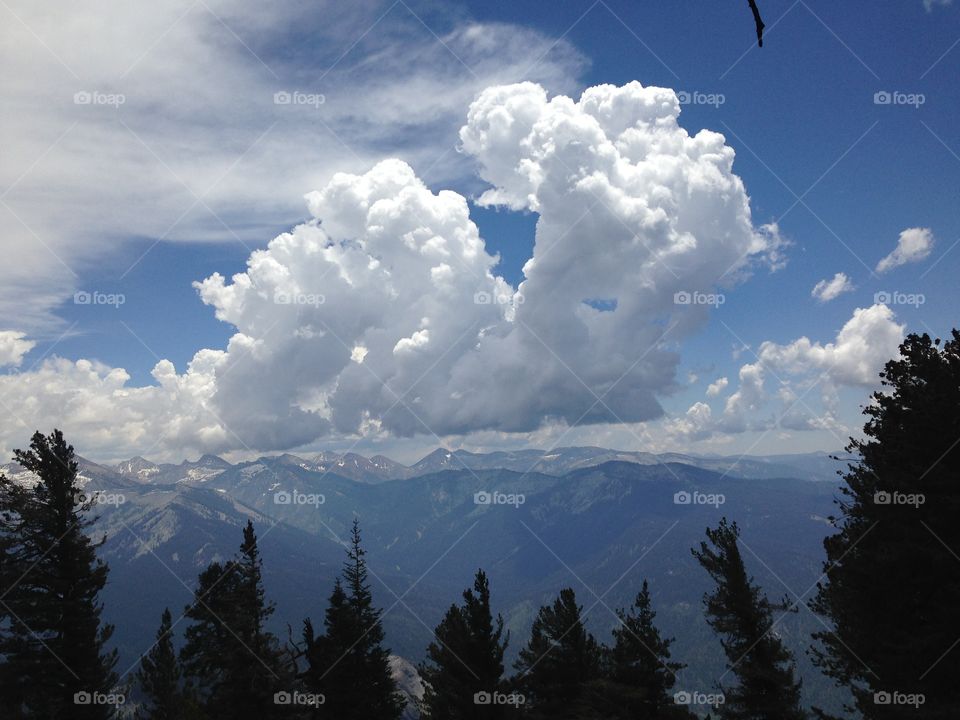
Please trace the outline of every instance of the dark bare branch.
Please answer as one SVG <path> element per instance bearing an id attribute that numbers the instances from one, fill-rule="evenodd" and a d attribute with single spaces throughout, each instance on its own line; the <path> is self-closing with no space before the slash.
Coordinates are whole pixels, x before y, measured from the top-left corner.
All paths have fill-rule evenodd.
<path id="1" fill-rule="evenodd" d="M 761 48 L 763 45 L 763 32 L 765 25 L 762 20 L 759 9 L 755 0 L 748 0 L 750 8 L 753 14 L 756 26 L 756 30 L 758 39 L 758 44 Z"/>

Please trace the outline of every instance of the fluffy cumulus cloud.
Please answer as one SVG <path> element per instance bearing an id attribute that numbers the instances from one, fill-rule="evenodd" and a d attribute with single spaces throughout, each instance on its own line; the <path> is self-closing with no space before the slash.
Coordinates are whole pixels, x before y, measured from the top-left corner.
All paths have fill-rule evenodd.
<path id="1" fill-rule="evenodd" d="M 0 367 L 5 366 L 19 366 L 22 362 L 24 356 L 35 346 L 35 342 L 27 339 L 25 333 L 17 331 L 0 331 Z"/>
<path id="2" fill-rule="evenodd" d="M 0 392 L 13 403 L 24 399 L 24 423 L 45 426 L 55 417 L 106 443 L 214 450 L 291 448 L 325 437 L 359 434 L 370 436 L 452 435 L 476 431 L 531 432 L 547 424 L 632 423 L 662 416 L 659 398 L 675 389 L 679 341 L 705 322 L 709 306 L 676 299 L 742 281 L 758 263 L 781 264 L 776 227 L 754 228 L 745 187 L 732 170 L 734 153 L 719 134 L 704 130 L 692 136 L 678 124 L 680 105 L 673 90 L 634 84 L 593 87 L 576 100 L 528 83 L 490 87 L 473 102 L 460 135 L 463 152 L 475 158 L 481 177 L 490 185 L 480 202 L 538 213 L 534 250 L 517 289 L 493 273 L 498 259 L 488 253 L 463 196 L 451 191 L 432 192 L 402 160 L 383 160 L 362 174 L 340 173 L 306 198 L 312 218 L 251 254 L 245 271 L 228 279 L 215 274 L 196 284 L 202 301 L 237 331 L 224 351 L 202 350 L 182 374 L 164 360 L 153 369 L 156 385 L 133 389 L 125 372 L 82 361 L 49 360 L 30 380 L 2 378 Z"/>
<path id="3" fill-rule="evenodd" d="M 722 412 L 715 413 L 701 401 L 690 407 L 685 416 L 673 419 L 669 427 L 675 434 L 700 440 L 716 433 L 735 433 L 780 428 L 790 430 L 843 430 L 837 418 L 837 392 L 844 387 L 868 388 L 878 385 L 878 374 L 889 359 L 898 355 L 898 347 L 904 336 L 905 325 L 897 323 L 893 313 L 886 305 L 876 304 L 868 308 L 856 309 L 832 342 L 822 343 L 803 337 L 786 344 L 765 341 L 759 346 L 753 362 L 745 364 L 739 370 L 739 387 L 726 400 Z M 768 386 L 775 383 L 779 388 L 773 393 Z"/>
<path id="4" fill-rule="evenodd" d="M 683 416 L 671 420 L 668 424 L 668 430 L 674 434 L 692 440 L 703 440 L 713 435 L 715 423 L 710 405 L 703 402 L 695 402 L 686 412 Z"/>
<path id="5" fill-rule="evenodd" d="M 515 309 L 515 290 L 490 272 L 497 260 L 487 253 L 462 195 L 447 191 L 433 194 L 403 161 L 387 160 L 362 175 L 338 174 L 324 190 L 308 194 L 308 206 L 316 219 L 274 239 L 266 250 L 252 254 L 246 272 L 227 280 L 216 274 L 197 285 L 202 299 L 249 340 L 251 351 L 241 350 L 218 380 L 213 400 L 223 412 L 223 419 L 247 444 L 261 443 L 265 425 L 274 428 L 271 444 L 296 446 L 334 430 L 342 434 L 381 428 L 394 434 L 443 433 L 496 422 L 491 408 L 480 405 L 498 402 L 480 380 L 493 364 L 507 365 L 509 357 L 480 357 Z M 244 390 L 259 378 L 270 378 L 256 394 Z"/>
<path id="6" fill-rule="evenodd" d="M 113 458 L 138 452 L 160 456 L 173 447 L 177 449 L 171 457 L 182 457 L 185 448 L 223 448 L 240 446 L 219 419 L 209 401 L 214 388 L 216 368 L 223 368 L 227 352 L 205 350 L 197 353 L 184 374 L 178 375 L 169 361 L 162 361 L 152 370 L 156 385 L 129 387 L 130 376 L 125 370 L 84 359 L 74 361 L 55 357 L 46 359 L 31 372 L 0 375 L 0 400 L 9 417 L 1 439 L 6 456 L 13 447 L 22 447 L 37 428 L 46 431 L 55 426 L 63 428 L 75 445 L 94 457 Z"/>
<path id="7" fill-rule="evenodd" d="M 876 268 L 877 272 L 884 273 L 895 268 L 909 263 L 920 262 L 928 257 L 934 244 L 934 239 L 930 229 L 918 227 L 916 228 L 908 228 L 900 233 L 896 248 L 879 262 Z"/>
<path id="8" fill-rule="evenodd" d="M 706 395 L 709 397 L 715 397 L 720 395 L 725 390 L 729 383 L 728 377 L 721 377 L 709 385 L 706 391 Z"/>
<path id="9" fill-rule="evenodd" d="M 858 308 L 837 335 L 835 342 L 822 344 L 803 337 L 786 345 L 766 342 L 761 345 L 758 354 L 760 361 L 774 372 L 782 372 L 791 375 L 821 375 L 833 384 L 871 386 L 877 382 L 877 375 L 885 362 L 896 355 L 904 334 L 905 325 L 896 323 L 892 311 L 886 305 L 876 304 L 868 308 Z"/>
<path id="10" fill-rule="evenodd" d="M 812 297 L 823 303 L 831 301 L 843 293 L 852 291 L 854 287 L 852 283 L 845 273 L 839 272 L 830 280 L 825 279 L 818 282 L 814 287 L 811 292 Z"/>

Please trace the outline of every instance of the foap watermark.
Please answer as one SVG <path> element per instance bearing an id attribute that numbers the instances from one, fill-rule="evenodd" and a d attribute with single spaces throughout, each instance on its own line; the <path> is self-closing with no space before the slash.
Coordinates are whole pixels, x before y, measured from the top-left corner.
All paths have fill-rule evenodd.
<path id="1" fill-rule="evenodd" d="M 491 692 L 485 691 L 481 691 L 473 694 L 473 701 L 475 705 L 491 705 L 519 707 L 525 704 L 525 695 L 518 693 L 505 693 L 497 691 Z"/>
<path id="2" fill-rule="evenodd" d="M 85 504 L 89 503 L 95 505 L 118 506 L 126 503 L 126 496 L 122 493 L 115 493 L 103 490 L 96 490 L 88 492 L 81 492 L 77 497 L 79 504 Z"/>
<path id="3" fill-rule="evenodd" d="M 125 95 L 118 93 L 106 93 L 98 91 L 89 91 L 84 90 L 74 93 L 73 98 L 74 105 L 92 105 L 111 106 L 117 108 L 125 103 L 126 99 Z"/>
<path id="4" fill-rule="evenodd" d="M 674 304 L 679 305 L 704 305 L 718 307 L 725 303 L 725 295 L 718 293 L 706 293 L 698 291 L 688 291 L 685 290 L 674 293 Z"/>
<path id="5" fill-rule="evenodd" d="M 693 91 L 681 91 L 677 92 L 677 96 L 678 100 L 681 105 L 701 105 L 712 106 L 717 109 L 726 102 L 725 95 L 721 93 L 707 93 L 695 90 Z"/>
<path id="6" fill-rule="evenodd" d="M 106 293 L 98 291 L 89 291 L 81 290 L 74 293 L 73 299 L 74 305 L 95 305 L 112 306 L 117 309 L 126 302 L 125 294 L 119 293 Z"/>
<path id="7" fill-rule="evenodd" d="M 917 109 L 926 103 L 926 96 L 922 93 L 907 93 L 899 91 L 889 91 L 883 90 L 875 93 L 873 101 L 875 105 L 911 106 Z"/>
<path id="8" fill-rule="evenodd" d="M 880 291 L 874 294 L 874 304 L 897 305 L 907 305 L 917 308 L 925 304 L 925 295 L 922 293 L 908 293 L 897 291 Z"/>
<path id="9" fill-rule="evenodd" d="M 274 504 L 279 505 L 312 506 L 317 507 L 325 503 L 325 495 L 317 493 L 303 493 L 296 490 L 291 492 L 285 491 L 279 491 L 274 493 Z"/>
<path id="10" fill-rule="evenodd" d="M 280 691 L 274 694 L 273 699 L 275 705 L 279 705 L 313 707 L 319 707 L 325 704 L 325 695 L 318 693 L 306 693 L 298 691 Z"/>
<path id="11" fill-rule="evenodd" d="M 695 490 L 691 492 L 685 490 L 676 492 L 673 497 L 674 504 L 679 505 L 708 505 L 716 508 L 726 503 L 725 495 L 720 493 L 705 493 Z"/>
<path id="12" fill-rule="evenodd" d="M 920 493 L 904 493 L 897 491 L 877 491 L 874 495 L 874 504 L 879 505 L 902 506 L 910 506 L 917 508 L 925 504 L 925 495 Z"/>
<path id="13" fill-rule="evenodd" d="M 316 293 L 290 292 L 277 290 L 274 294 L 273 300 L 275 304 L 288 305 L 304 305 L 317 307 L 325 303 L 325 295 Z"/>
<path id="14" fill-rule="evenodd" d="M 688 705 L 708 706 L 716 708 L 725 703 L 725 697 L 723 693 L 706 693 L 699 691 L 679 691 L 674 694 L 674 702 L 678 705 Z"/>
<path id="15" fill-rule="evenodd" d="M 75 705 L 121 706 L 126 703 L 126 696 L 122 693 L 105 693 L 97 691 L 81 691 L 74 694 L 73 701 Z"/>
<path id="16" fill-rule="evenodd" d="M 897 691 L 879 691 L 874 693 L 873 700 L 875 705 L 883 705 L 908 706 L 916 709 L 925 704 L 925 695 L 921 693 L 905 693 Z"/>
<path id="17" fill-rule="evenodd" d="M 325 95 L 316 93 L 306 93 L 299 91 L 284 91 L 275 92 L 273 96 L 273 101 L 275 105 L 295 106 L 307 106 L 317 108 L 325 104 L 326 100 Z"/>
<path id="18" fill-rule="evenodd" d="M 498 305 L 513 304 L 522 304 L 524 301 L 524 296 L 520 293 L 492 293 L 484 291 L 480 291 L 474 294 L 474 304 L 481 305 L 487 305 L 494 304 Z"/>
<path id="19" fill-rule="evenodd" d="M 496 491 L 479 491 L 474 494 L 474 503 L 477 505 L 508 505 L 517 508 L 525 503 L 525 495 L 520 493 L 507 493 Z"/>

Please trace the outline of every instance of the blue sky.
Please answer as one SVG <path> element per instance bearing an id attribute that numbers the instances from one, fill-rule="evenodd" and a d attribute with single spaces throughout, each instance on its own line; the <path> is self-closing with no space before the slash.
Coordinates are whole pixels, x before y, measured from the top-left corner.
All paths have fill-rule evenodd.
<path id="1" fill-rule="evenodd" d="M 274 18 L 254 9 L 197 26 L 219 29 L 212 41 L 201 32 L 178 34 L 197 19 L 174 2 L 120 59 L 52 49 L 62 37 L 25 4 L 10 5 L 20 24 L 5 23 L 13 61 L 43 65 L 34 86 L 7 80 L 14 101 L 5 112 L 5 143 L 19 148 L 2 177 L 9 257 L 27 256 L 22 273 L 9 270 L 1 327 L 36 343 L 6 370 L 9 376 L 34 372 L 52 357 L 93 359 L 127 372 L 129 388 L 156 384 L 150 373 L 160 359 L 169 359 L 181 374 L 198 349 L 224 349 L 237 328 L 218 319 L 191 283 L 244 271 L 250 253 L 309 217 L 301 195 L 326 185 L 335 170 L 363 174 L 381 157 L 405 159 L 434 192 L 451 189 L 471 198 L 470 213 L 490 253 L 501 256 L 495 272 L 516 288 L 533 251 L 537 213 L 479 206 L 472 201 L 490 184 L 478 177 L 476 162 L 456 150 L 470 101 L 487 85 L 530 78 L 553 94 L 577 96 L 587 87 L 636 81 L 723 104 L 682 104 L 679 122 L 692 136 L 703 127 L 721 133 L 737 154 L 733 170 L 746 186 L 755 227 L 776 222 L 785 241 L 785 268 L 754 270 L 749 279 L 725 290 L 725 303 L 677 344 L 676 386 L 659 395 L 669 421 L 703 399 L 707 384 L 726 376 L 730 387 L 715 403 L 737 388 L 737 373 L 766 340 L 784 347 L 805 336 L 815 343 L 832 343 L 856 308 L 870 308 L 879 292 L 923 293 L 923 305 L 890 305 L 896 321 L 912 331 L 946 334 L 956 322 L 960 221 L 955 211 L 960 180 L 960 87 L 960 4 L 914 0 L 888 4 L 760 1 L 767 28 L 765 47 L 758 49 L 747 3 L 600 2 L 361 3 L 355 13 L 282 2 Z M 843 430 L 746 432 L 664 436 L 654 422 L 648 429 L 596 428 L 563 439 L 640 448 L 650 432 L 663 447 L 755 453 L 838 448 Z M 250 110 L 243 95 L 252 86 L 325 94 L 324 104 L 293 118 Z M 363 438 L 332 432 L 307 445 L 387 449 L 408 458 L 437 443 L 437 436 Z M 929 228 L 934 246 L 923 258 L 879 275 L 874 269 L 907 228 Z M 549 445 L 560 433 L 491 435 L 480 427 L 477 435 L 439 433 L 445 441 L 470 447 Z M 126 93 L 120 107 L 50 109 L 49 100 L 71 89 Z M 854 429 L 869 386 L 837 381 L 839 427 Z M 510 51 L 465 57 L 457 33 L 470 25 L 512 44 Z M 209 61 L 210 82 L 236 91 L 236 105 L 213 96 L 186 59 L 164 70 L 164 60 L 180 53 L 193 62 Z M 855 288 L 826 303 L 811 297 L 813 285 L 842 271 Z M 122 306 L 93 308 L 73 302 L 77 290 L 124 294 Z M 110 452 L 101 430 L 79 419 L 74 424 L 106 457 Z M 131 20 L 120 15 L 93 23 L 107 38 Z M 380 100 L 338 116 L 338 103 L 361 102 L 368 92 Z M 197 454 L 199 447 L 158 446 L 160 454 Z M 239 453 L 261 451 L 245 442 L 213 449 Z M 59 421 L 38 410 L 21 424 Z M 901 93 L 891 105 L 875 102 L 880 92 Z M 16 108 L 34 109 L 40 120 L 24 122 Z M 772 395 L 781 375 L 770 365 L 767 380 Z M 172 79 L 183 79 L 186 108 Z M 122 452 L 140 442 L 131 430 Z M 898 102 L 919 95 L 919 108 Z"/>

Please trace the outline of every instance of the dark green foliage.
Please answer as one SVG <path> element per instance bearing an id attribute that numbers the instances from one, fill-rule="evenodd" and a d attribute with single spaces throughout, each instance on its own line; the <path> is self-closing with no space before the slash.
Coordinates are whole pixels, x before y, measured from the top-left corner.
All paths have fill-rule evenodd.
<path id="1" fill-rule="evenodd" d="M 348 703 L 355 702 L 360 692 L 358 679 L 363 668 L 359 654 L 353 652 L 356 640 L 362 632 L 353 612 L 339 577 L 331 594 L 325 614 L 325 633 L 317 636 L 309 618 L 304 623 L 303 641 L 305 646 L 304 655 L 308 665 L 302 676 L 303 685 L 309 692 L 324 696 L 324 704 L 318 717 L 336 717 L 339 712 L 353 712 Z"/>
<path id="2" fill-rule="evenodd" d="M 0 676 L 0 707 L 4 718 L 69 718 L 77 720 L 98 720 L 115 717 L 117 706 L 107 697 L 114 694 L 116 653 L 103 650 L 113 628 L 100 622 L 102 608 L 97 599 L 107 580 L 108 567 L 95 557 L 98 546 L 83 532 L 94 522 L 87 513 L 94 501 L 83 497 L 77 482 L 77 467 L 72 446 L 67 445 L 59 429 L 49 435 L 33 434 L 29 451 L 15 450 L 15 461 L 39 477 L 39 483 L 30 489 L 21 487 L 0 476 Z M 96 698 L 94 702 L 77 705 L 75 698 L 86 699 L 85 692 Z"/>
<path id="3" fill-rule="evenodd" d="M 676 703 L 673 691 L 677 673 L 685 667 L 682 663 L 671 661 L 670 647 L 673 640 L 662 638 L 654 622 L 656 614 L 652 608 L 648 584 L 645 580 L 630 611 L 618 611 L 620 625 L 614 629 L 614 645 L 606 654 L 603 690 L 607 717 L 628 720 L 639 718 L 658 720 L 663 718 L 694 718 L 685 707 Z"/>
<path id="4" fill-rule="evenodd" d="M 739 548 L 739 528 L 724 517 L 716 529 L 706 529 L 707 540 L 693 554 L 715 582 L 716 589 L 704 597 L 707 620 L 719 637 L 728 661 L 729 674 L 738 680 L 737 686 L 723 686 L 725 702 L 717 708 L 716 715 L 722 720 L 802 720 L 808 716 L 800 707 L 800 684 L 795 678 L 794 659 L 773 630 L 773 610 L 786 610 L 781 606 L 774 606 L 747 574 Z"/>
<path id="5" fill-rule="evenodd" d="M 313 716 L 343 720 L 395 720 L 401 716 L 405 703 L 391 675 L 388 649 L 383 647 L 384 636 L 380 610 L 374 607 L 358 522 L 355 520 L 341 580 L 337 580 L 326 611 L 324 635 L 316 636 L 309 618 L 304 625 L 304 642 L 307 667 L 302 676 L 303 684 L 308 693 L 324 695 L 324 703 Z"/>
<path id="6" fill-rule="evenodd" d="M 813 607 L 831 621 L 837 632 L 820 632 L 813 657 L 828 675 L 854 691 L 856 708 L 867 720 L 908 717 L 956 718 L 960 703 L 960 649 L 951 646 L 960 635 L 960 521 L 960 443 L 960 334 L 956 330 L 942 348 L 927 335 L 909 335 L 900 347 L 901 357 L 887 363 L 881 377 L 884 388 L 863 411 L 867 418 L 863 440 L 852 439 L 847 449 L 860 457 L 846 472 L 836 534 L 826 539 L 825 582 L 821 585 Z M 875 693 L 899 694 L 900 702 L 875 703 Z M 908 699 L 919 694 L 926 700 L 917 711 Z"/>
<path id="7" fill-rule="evenodd" d="M 501 616 L 493 618 L 490 606 L 489 582 L 483 570 L 478 570 L 472 588 L 463 592 L 463 605 L 451 605 L 435 632 L 436 639 L 427 649 L 428 660 L 420 666 L 419 671 L 425 685 L 425 692 L 421 709 L 424 718 L 435 720 L 491 719 L 506 717 L 509 708 L 499 702 L 499 697 L 507 694 L 503 679 L 503 657 L 507 645 Z M 489 703 L 483 704 L 483 699 L 490 699 Z"/>
<path id="8" fill-rule="evenodd" d="M 260 556 L 252 523 L 247 522 L 239 557 L 223 564 L 215 562 L 200 574 L 193 603 L 186 609 L 186 617 L 193 622 L 185 633 L 186 642 L 180 654 L 184 672 L 190 687 L 198 693 L 203 712 L 211 720 L 257 720 L 288 716 L 289 708 L 275 703 L 274 694 L 293 690 L 293 671 L 292 662 L 275 637 L 264 629 L 265 622 L 274 610 L 273 605 L 266 602 L 262 585 Z"/>
<path id="9" fill-rule="evenodd" d="M 137 677 L 144 699 L 143 706 L 138 709 L 137 720 L 179 720 L 196 717 L 196 710 L 187 699 L 182 689 L 182 674 L 173 645 L 172 628 L 172 619 L 169 609 L 165 609 L 162 615 L 160 627 L 157 632 L 155 645 L 142 657 Z"/>
<path id="10" fill-rule="evenodd" d="M 515 682 L 518 690 L 525 698 L 525 705 L 530 718 L 583 718 L 600 717 L 591 709 L 595 704 L 591 685 L 601 679 L 601 647 L 585 629 L 573 589 L 563 589 L 552 606 L 543 606 L 534 621 L 529 642 L 520 652 L 515 667 L 518 672 Z"/>

